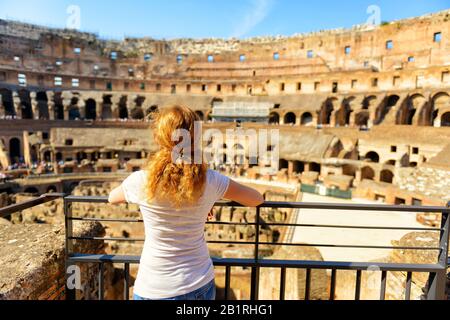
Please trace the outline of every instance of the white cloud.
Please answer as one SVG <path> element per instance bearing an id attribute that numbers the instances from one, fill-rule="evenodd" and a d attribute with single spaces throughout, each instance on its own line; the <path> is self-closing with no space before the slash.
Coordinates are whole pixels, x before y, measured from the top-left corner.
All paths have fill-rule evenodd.
<path id="1" fill-rule="evenodd" d="M 271 9 L 273 4 L 273 0 L 251 0 L 251 9 L 235 27 L 232 36 L 238 38 L 243 36 L 250 32 L 251 30 L 259 24 L 266 18 L 269 13 Z"/>

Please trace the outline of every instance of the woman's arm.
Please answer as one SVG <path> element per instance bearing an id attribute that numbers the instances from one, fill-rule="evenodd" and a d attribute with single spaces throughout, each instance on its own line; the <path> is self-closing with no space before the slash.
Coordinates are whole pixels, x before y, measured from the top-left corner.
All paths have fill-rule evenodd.
<path id="1" fill-rule="evenodd" d="M 224 198 L 238 203 L 244 206 L 251 207 L 256 207 L 264 203 L 264 199 L 262 195 L 256 190 L 245 186 L 234 181 L 230 179 L 230 183 L 228 189 L 225 194 Z"/>
<path id="2" fill-rule="evenodd" d="M 123 189 L 121 185 L 110 192 L 108 200 L 109 203 L 115 205 L 126 203 L 125 195 Z"/>

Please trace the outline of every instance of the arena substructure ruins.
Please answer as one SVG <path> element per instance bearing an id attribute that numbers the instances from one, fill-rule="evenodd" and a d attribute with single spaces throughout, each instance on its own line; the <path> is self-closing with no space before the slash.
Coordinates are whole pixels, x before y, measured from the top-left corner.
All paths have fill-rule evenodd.
<path id="1" fill-rule="evenodd" d="M 226 159 L 228 149 L 234 149 L 236 164 L 212 167 L 259 189 L 269 201 L 301 201 L 304 192 L 344 199 L 364 199 L 389 204 L 446 206 L 450 198 L 450 10 L 425 16 L 386 23 L 379 26 L 363 26 L 282 37 L 265 37 L 242 40 L 192 39 L 161 40 L 128 38 L 122 41 L 103 40 L 94 34 L 54 29 L 0 19 L 0 207 L 49 192 L 68 193 L 87 196 L 103 196 L 129 174 L 145 167 L 148 157 L 157 151 L 149 126 L 154 113 L 176 104 L 185 105 L 195 110 L 203 122 L 204 129 L 217 129 L 224 133 L 229 129 L 279 130 L 279 171 L 272 174 L 262 173 L 268 159 L 257 159 L 258 165 L 253 164 L 248 140 L 232 145 L 225 144 L 214 151 Z M 57 201 L 43 208 L 17 214 L 8 221 L 0 218 L 5 240 L 11 238 L 6 226 L 28 222 L 59 225 L 63 219 L 62 204 Z M 253 228 L 207 227 L 207 237 L 234 240 L 252 240 L 255 236 Z M 252 211 L 232 208 L 214 210 L 215 220 L 245 223 L 255 218 Z M 316 247 L 298 251 L 287 249 L 276 251 L 268 247 L 260 250 L 282 258 L 296 256 L 307 260 L 324 259 Z M 271 210 L 263 213 L 266 221 L 280 223 L 295 222 L 295 210 Z M 317 281 L 313 296 L 319 300 L 328 295 L 327 273 L 313 274 Z M 106 235 L 113 236 L 142 235 L 142 229 L 130 229 L 106 224 Z M 266 228 L 261 237 L 269 242 L 294 237 L 281 229 Z M 248 271 L 242 270 L 233 282 L 235 298 L 248 298 L 249 290 L 240 287 L 239 279 L 249 277 Z M 212 245 L 209 249 L 223 256 L 246 257 L 250 253 Z M 109 253 L 138 253 L 141 248 L 113 243 L 105 250 Z M 417 221 L 427 226 L 436 226 L 441 222 L 439 214 L 417 214 Z M 85 218 L 102 213 L 102 207 L 84 204 L 75 208 Z M 397 239 L 399 243 L 410 238 L 424 238 L 422 233 Z M 110 215 L 117 218 L 123 208 L 110 209 Z M 124 207 L 130 210 L 126 217 L 136 217 L 137 208 Z M 427 279 L 422 279 L 415 292 L 418 297 Z M 389 257 L 393 261 L 403 254 L 395 251 Z M 395 284 L 390 291 L 391 297 L 397 297 Z M 297 292 L 290 297 L 297 300 L 304 292 Z M 305 274 L 296 273 L 299 282 Z M 274 298 L 270 290 L 263 295 Z M 269 273 L 269 282 L 277 277 Z M 302 286 L 294 284 L 293 292 Z"/>

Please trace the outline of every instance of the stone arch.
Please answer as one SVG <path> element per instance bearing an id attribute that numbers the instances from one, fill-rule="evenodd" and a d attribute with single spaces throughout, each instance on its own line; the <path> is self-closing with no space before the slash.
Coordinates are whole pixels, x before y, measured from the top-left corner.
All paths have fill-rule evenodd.
<path id="1" fill-rule="evenodd" d="M 54 94 L 54 105 L 55 103 L 54 110 L 54 118 L 57 120 L 64 120 L 64 112 L 63 99 L 61 93 L 62 92 L 58 92 Z"/>
<path id="2" fill-rule="evenodd" d="M 344 100 L 340 109 L 336 112 L 335 117 L 335 122 L 337 126 L 346 126 L 350 125 L 351 114 L 354 112 L 352 107 L 351 104 L 355 99 L 355 97 L 349 97 Z"/>
<path id="3" fill-rule="evenodd" d="M 291 112 L 289 112 L 284 115 L 284 124 L 295 124 L 296 122 L 296 117 L 295 113 Z"/>
<path id="4" fill-rule="evenodd" d="M 380 159 L 380 158 L 379 154 L 373 151 L 369 151 L 365 156 L 365 160 L 371 162 L 375 163 L 379 163 Z"/>
<path id="5" fill-rule="evenodd" d="M 97 110 L 96 101 L 93 99 L 88 99 L 87 101 L 86 99 L 85 110 L 85 118 L 89 120 L 96 120 L 97 114 Z"/>
<path id="6" fill-rule="evenodd" d="M 342 171 L 343 175 L 356 177 L 356 173 L 357 169 L 356 167 L 352 165 L 347 164 L 342 166 Z"/>
<path id="7" fill-rule="evenodd" d="M 269 124 L 279 124 L 280 122 L 280 115 L 276 112 L 271 112 L 269 116 Z"/>
<path id="8" fill-rule="evenodd" d="M 298 173 L 299 174 L 304 172 L 305 168 L 305 164 L 303 162 L 299 161 L 294 161 L 293 164 L 293 171 L 294 173 Z"/>
<path id="9" fill-rule="evenodd" d="M 370 167 L 363 167 L 361 170 L 361 180 L 374 180 L 375 176 L 375 174 L 374 170 Z"/>
<path id="10" fill-rule="evenodd" d="M 444 92 L 438 92 L 432 99 L 432 104 L 431 111 L 429 114 L 430 120 L 429 118 L 428 124 L 438 126 L 439 124 L 439 119 L 442 127 L 442 118 L 444 114 L 445 113 L 450 110 L 450 95 Z"/>
<path id="11" fill-rule="evenodd" d="M 32 194 L 35 195 L 39 194 L 39 190 L 35 187 L 27 187 L 24 191 L 24 193 L 28 194 Z"/>
<path id="12" fill-rule="evenodd" d="M 412 125 L 414 117 L 416 116 L 417 110 L 421 110 L 427 100 L 420 94 L 416 94 L 408 98 L 404 104 L 401 107 L 397 113 L 396 124 L 401 125 Z"/>
<path id="13" fill-rule="evenodd" d="M 198 110 L 196 111 L 195 112 L 197 116 L 198 116 L 201 121 L 203 121 L 205 117 L 204 118 L 204 113 L 202 111 Z"/>
<path id="14" fill-rule="evenodd" d="M 89 99 L 87 100 L 86 101 L 86 116 L 85 118 L 89 120 L 93 120 L 97 119 L 97 102 L 93 99 Z"/>
<path id="15" fill-rule="evenodd" d="M 321 173 L 321 165 L 319 163 L 313 162 L 311 163 L 310 164 L 310 169 L 309 171 Z"/>
<path id="16" fill-rule="evenodd" d="M 56 161 L 59 162 L 63 160 L 63 154 L 61 152 L 57 152 L 59 153 L 56 153 L 55 158 Z"/>
<path id="17" fill-rule="evenodd" d="M 154 114 L 158 113 L 159 109 L 157 105 L 152 105 L 151 107 L 147 109 L 145 113 L 146 117 L 146 118 L 151 119 L 152 119 Z"/>
<path id="18" fill-rule="evenodd" d="M 386 165 L 390 165 L 395 166 L 397 162 L 396 160 L 392 159 L 385 162 Z"/>
<path id="19" fill-rule="evenodd" d="M 57 187 L 53 185 L 52 185 L 48 186 L 48 187 L 46 191 L 46 193 L 56 193 L 57 191 Z"/>
<path id="20" fill-rule="evenodd" d="M 101 118 L 104 120 L 113 118 L 112 107 L 112 96 L 110 95 L 107 95 L 103 96 L 103 102 L 101 112 Z"/>
<path id="21" fill-rule="evenodd" d="M 377 97 L 373 95 L 371 96 L 365 97 L 362 103 L 362 107 L 361 105 L 362 110 L 370 110 L 374 109 L 376 105 Z"/>
<path id="22" fill-rule="evenodd" d="M 16 114 L 14 106 L 14 102 L 13 98 L 12 91 L 7 89 L 2 88 L 1 90 L 0 88 L 0 94 L 2 99 L 2 103 L 4 108 L 5 116 L 10 116 L 8 117 L 16 116 Z"/>
<path id="23" fill-rule="evenodd" d="M 441 127 L 450 127 L 450 111 L 445 113 L 444 113 L 441 118 Z"/>
<path id="24" fill-rule="evenodd" d="M 128 99 L 127 96 L 122 96 L 119 101 L 118 109 L 118 113 L 119 119 L 128 119 L 129 115 L 128 116 L 127 99 Z"/>
<path id="25" fill-rule="evenodd" d="M 289 163 L 288 161 L 284 159 L 280 159 L 279 162 L 279 170 L 286 169 L 290 168 L 289 167 Z"/>
<path id="26" fill-rule="evenodd" d="M 336 98 L 328 98 L 324 103 L 321 108 L 319 112 L 319 124 L 323 125 L 327 125 L 331 124 L 331 120 L 333 112 L 336 110 L 336 106 L 337 100 Z"/>
<path id="27" fill-rule="evenodd" d="M 9 142 L 9 154 L 11 163 L 15 164 L 20 162 L 20 160 L 22 153 L 21 140 L 18 138 L 11 138 Z"/>
<path id="28" fill-rule="evenodd" d="M 138 96 L 135 100 L 135 106 L 131 111 L 131 118 L 137 120 L 142 120 L 145 118 L 145 114 L 143 109 L 142 107 L 144 102 L 146 98 L 142 96 Z"/>
<path id="29" fill-rule="evenodd" d="M 368 127 L 370 118 L 370 114 L 369 111 L 361 111 L 355 114 L 355 125 L 361 127 Z"/>
<path id="30" fill-rule="evenodd" d="M 131 110 L 131 118 L 137 120 L 143 120 L 145 118 L 144 111 L 143 112 L 142 107 L 137 106 Z"/>
<path id="31" fill-rule="evenodd" d="M 68 114 L 69 120 L 80 120 L 81 118 L 81 114 L 78 105 L 79 100 L 78 97 L 73 97 L 71 100 L 70 105 L 68 110 Z"/>
<path id="32" fill-rule="evenodd" d="M 28 90 L 22 89 L 23 90 L 19 90 L 18 94 L 19 96 L 21 107 L 21 115 L 22 119 L 33 119 L 33 113 L 31 101 L 30 93 Z"/>
<path id="33" fill-rule="evenodd" d="M 312 125 L 314 120 L 313 117 L 313 115 L 309 112 L 304 112 L 301 116 L 301 125 L 306 126 Z"/>
<path id="34" fill-rule="evenodd" d="M 396 106 L 400 99 L 400 97 L 399 96 L 394 94 L 387 97 L 385 99 L 381 105 L 378 109 L 376 113 L 376 119 L 375 124 L 381 124 L 384 120 L 389 111 Z"/>
<path id="35" fill-rule="evenodd" d="M 36 98 L 39 115 L 39 119 L 47 120 L 50 118 L 48 104 L 48 99 L 47 95 L 45 91 L 40 91 L 36 93 Z"/>
<path id="36" fill-rule="evenodd" d="M 81 163 L 81 161 L 88 159 L 88 155 L 84 152 L 78 152 L 76 155 L 77 162 L 80 163 Z"/>
<path id="37" fill-rule="evenodd" d="M 80 114 L 79 107 L 75 105 L 73 105 L 69 108 L 68 117 L 69 115 L 69 120 L 79 120 L 81 116 Z"/>
<path id="38" fill-rule="evenodd" d="M 390 183 L 392 184 L 393 183 L 394 175 L 392 172 L 392 171 L 385 169 L 386 170 L 382 170 L 380 174 L 380 180 L 381 182 Z"/>
<path id="39" fill-rule="evenodd" d="M 51 160 L 51 151 L 45 151 L 43 154 L 43 160 L 46 162 L 50 162 Z"/>

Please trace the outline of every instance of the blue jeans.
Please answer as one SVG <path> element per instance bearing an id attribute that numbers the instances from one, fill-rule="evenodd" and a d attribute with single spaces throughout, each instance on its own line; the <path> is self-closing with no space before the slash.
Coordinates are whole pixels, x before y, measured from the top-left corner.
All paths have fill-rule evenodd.
<path id="1" fill-rule="evenodd" d="M 216 292 L 215 282 L 213 279 L 211 282 L 199 289 L 187 294 L 171 298 L 165 299 L 160 299 L 163 300 L 215 300 Z M 144 298 L 134 294 L 133 299 L 138 301 L 141 300 L 151 300 L 153 299 Z"/>

